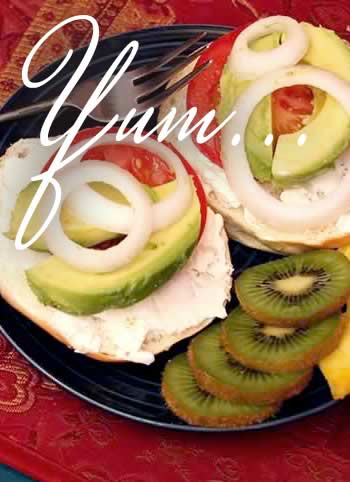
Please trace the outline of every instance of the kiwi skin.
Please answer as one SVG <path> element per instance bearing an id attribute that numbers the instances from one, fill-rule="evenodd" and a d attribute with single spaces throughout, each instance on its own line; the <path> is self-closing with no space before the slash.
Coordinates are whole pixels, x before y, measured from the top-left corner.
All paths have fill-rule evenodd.
<path id="1" fill-rule="evenodd" d="M 301 377 L 297 384 L 289 387 L 284 387 L 279 390 L 280 391 L 268 392 L 264 394 L 253 393 L 249 394 L 241 392 L 238 387 L 229 386 L 221 383 L 196 365 L 194 352 L 191 345 L 188 350 L 188 358 L 190 366 L 199 387 L 203 390 L 220 399 L 230 401 L 238 401 L 244 403 L 263 403 L 272 404 L 286 400 L 301 393 L 307 386 L 312 379 L 313 369 L 306 370 L 304 376 Z"/>
<path id="2" fill-rule="evenodd" d="M 223 416 L 209 417 L 201 416 L 193 412 L 189 412 L 186 408 L 182 407 L 172 396 L 171 392 L 167 390 L 167 386 L 163 383 L 162 388 L 162 395 L 168 407 L 175 415 L 191 425 L 195 425 L 204 427 L 221 428 L 237 428 L 247 426 L 256 423 L 260 423 L 273 416 L 279 411 L 281 404 L 279 403 L 264 406 L 259 414 L 254 417 L 252 416 L 243 416 L 231 417 Z"/>
<path id="3" fill-rule="evenodd" d="M 315 346 L 314 350 L 309 353 L 302 359 L 291 362 L 290 360 L 286 363 L 279 361 L 276 366 L 272 363 L 261 360 L 259 360 L 257 364 L 255 359 L 252 364 L 252 360 L 247 360 L 243 353 L 234 353 L 231 346 L 227 343 L 225 334 L 226 328 L 225 324 L 222 324 L 221 337 L 221 342 L 226 352 L 242 364 L 249 368 L 266 372 L 287 373 L 311 368 L 317 365 L 319 361 L 331 354 L 338 346 L 341 340 L 343 334 L 349 321 L 349 316 L 345 314 L 340 317 L 341 320 L 333 336 L 327 340 L 321 345 Z"/>
<path id="4" fill-rule="evenodd" d="M 266 405 L 261 405 L 261 410 L 256 414 L 229 416 L 212 416 L 208 417 L 203 415 L 199 415 L 185 407 L 177 401 L 168 387 L 163 377 L 161 388 L 161 392 L 167 406 L 175 415 L 189 424 L 205 427 L 220 428 L 235 428 L 247 426 L 256 423 L 260 423 L 274 415 L 278 412 L 281 406 L 281 403 L 277 403 Z"/>

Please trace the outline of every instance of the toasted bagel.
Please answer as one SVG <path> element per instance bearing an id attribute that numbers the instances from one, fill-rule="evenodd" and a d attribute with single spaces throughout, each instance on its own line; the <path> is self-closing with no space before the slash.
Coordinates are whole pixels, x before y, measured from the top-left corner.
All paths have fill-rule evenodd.
<path id="1" fill-rule="evenodd" d="M 0 234 L 0 263 L 2 275 L 0 279 L 0 294 L 5 301 L 15 309 L 59 341 L 74 350 L 97 360 L 106 362 L 138 361 L 150 364 L 152 356 L 167 350 L 175 343 L 196 333 L 213 321 L 212 317 L 200 316 L 206 314 L 203 310 L 186 326 L 177 327 L 175 323 L 173 332 L 170 318 L 167 329 L 160 328 L 154 329 L 154 323 L 146 332 L 135 358 L 121 356 L 122 351 L 118 343 L 120 333 L 125 335 L 125 324 L 120 332 L 117 328 L 128 314 L 127 307 L 117 311 L 118 320 L 114 322 L 116 313 L 112 311 L 106 316 L 100 315 L 77 317 L 65 313 L 56 308 L 42 304 L 29 287 L 25 274 L 27 268 L 51 255 L 47 253 L 40 253 L 29 250 L 17 252 L 12 241 Z M 219 267 L 218 279 L 213 279 L 212 283 L 216 284 L 220 281 L 220 286 L 214 312 L 219 304 L 224 311 L 224 305 L 229 298 L 232 284 L 232 265 L 228 245 L 228 241 L 221 216 L 215 214 L 209 209 L 207 226 L 201 239 L 188 263 L 196 259 L 193 270 L 200 261 L 201 256 L 195 256 L 203 241 L 205 258 L 209 257 L 208 263 L 215 262 Z M 14 165 L 14 182 L 18 184 L 17 172 L 18 166 L 25 167 L 26 160 L 40 157 L 40 163 L 44 165 L 51 152 L 47 152 L 34 140 L 22 140 L 10 147 L 0 160 L 0 221 L 9 217 L 9 206 L 4 201 L 6 189 L 2 189 L 5 176 L 5 164 L 8 173 L 8 168 Z M 26 186 L 33 174 L 29 168 L 28 172 L 21 182 L 21 186 L 16 186 L 18 192 Z M 177 289 L 175 277 L 186 269 L 187 263 L 168 283 L 173 282 L 173 288 Z M 138 358 L 140 353 L 150 355 L 147 362 Z M 198 302 L 205 303 L 204 292 Z M 147 318 L 153 318 L 153 311 L 151 311 Z M 205 264 L 201 276 L 205 276 Z M 151 296 L 157 297 L 156 290 Z M 212 253 L 213 243 L 216 251 Z M 206 229 L 209 234 L 206 238 Z"/>
<path id="2" fill-rule="evenodd" d="M 334 224 L 324 229 L 301 232 L 286 233 L 280 232 L 249 217 L 243 207 L 233 205 L 221 188 L 223 184 L 223 179 L 216 185 L 214 178 L 219 168 L 201 153 L 190 137 L 182 141 L 177 139 L 178 129 L 176 129 L 168 135 L 167 139 L 191 164 L 201 179 L 206 193 L 209 206 L 216 212 L 223 216 L 227 232 L 230 238 L 252 248 L 265 251 L 287 254 L 295 254 L 314 249 L 327 248 L 338 248 L 350 243 L 350 232 L 342 232 Z M 184 88 L 169 98 L 161 105 L 158 120 L 163 119 L 171 108 L 177 107 L 177 119 L 187 112 L 187 88 Z M 192 64 L 172 78 L 171 83 L 175 82 L 193 70 L 195 63 Z M 214 171 L 209 173 L 207 167 L 212 164 Z M 227 180 L 225 189 L 230 190 Z"/>

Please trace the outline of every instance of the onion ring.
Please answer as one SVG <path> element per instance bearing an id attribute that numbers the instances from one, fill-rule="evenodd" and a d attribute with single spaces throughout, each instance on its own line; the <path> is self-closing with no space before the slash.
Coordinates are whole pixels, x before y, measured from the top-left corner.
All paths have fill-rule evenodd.
<path id="1" fill-rule="evenodd" d="M 309 44 L 309 40 L 307 35 L 300 24 L 295 20 L 287 16 L 274 16 L 261 19 L 249 26 L 240 33 L 235 41 L 230 55 L 228 61 L 230 69 L 242 80 L 252 80 L 274 70 L 295 65 L 304 57 L 308 49 Z M 255 52 L 248 45 L 258 38 L 276 32 L 285 32 L 286 38 L 280 46 L 268 51 L 262 52 Z"/>
<path id="2" fill-rule="evenodd" d="M 132 208 L 130 206 L 119 204 L 103 196 L 87 185 L 83 185 L 69 195 L 66 201 L 69 211 L 73 213 L 75 217 L 84 223 L 107 231 L 122 234 L 128 234 L 134 221 L 133 219 L 134 215 Z M 103 201 L 103 208 L 101 204 Z"/>
<path id="3" fill-rule="evenodd" d="M 128 236 L 117 245 L 106 250 L 96 250 L 85 248 L 75 243 L 67 237 L 63 230 L 60 219 L 60 208 L 45 232 L 45 238 L 49 251 L 73 267 L 81 271 L 99 273 L 110 272 L 128 264 L 138 254 L 143 250 L 152 233 L 152 203 L 142 186 L 132 175 L 120 167 L 107 162 L 95 161 L 86 161 L 76 167 L 69 167 L 56 177 L 61 186 L 62 192 L 60 207 L 67 196 L 79 186 L 97 181 L 112 185 L 121 191 L 124 196 L 131 201 L 133 216 L 133 223 Z M 52 205 L 49 193 L 44 202 L 44 210 Z"/>
<path id="4" fill-rule="evenodd" d="M 70 210 L 83 222 L 90 225 L 113 232 L 125 234 L 129 232 L 134 223 L 132 209 L 126 206 L 111 201 L 95 191 L 88 186 L 85 186 L 77 192 L 72 193 L 67 201 Z M 153 216 L 153 231 L 158 231 L 178 221 L 191 202 L 193 194 L 192 184 L 189 176 L 183 164 L 177 154 L 168 147 L 151 138 L 147 138 L 143 143 L 143 147 L 152 152 L 160 156 L 174 170 L 176 177 L 176 188 L 174 192 L 165 199 L 157 203 L 152 206 Z M 107 134 L 93 145 L 115 144 L 115 136 L 112 134 Z M 73 146 L 67 154 L 71 154 L 81 148 L 85 141 L 83 141 Z M 122 144 L 133 146 L 138 145 L 131 139 L 122 140 Z M 72 161 L 71 166 L 81 161 L 83 153 L 78 158 Z M 91 204 L 96 208 L 93 212 L 90 208 Z"/>
<path id="5" fill-rule="evenodd" d="M 262 99 L 277 89 L 294 85 L 310 85 L 325 91 L 339 102 L 350 117 L 350 84 L 340 79 L 332 73 L 309 66 L 297 66 L 292 68 L 284 69 L 271 73 L 255 82 L 238 98 L 235 108 L 237 113 L 235 118 L 223 128 L 222 139 L 222 150 L 224 169 L 231 187 L 244 207 L 254 216 L 261 221 L 277 229 L 287 232 L 294 232 L 296 228 L 302 230 L 324 226 L 336 222 L 340 215 L 349 210 L 350 204 L 350 170 L 343 178 L 336 192 L 331 193 L 325 198 L 302 208 L 286 205 L 275 198 L 256 182 L 252 174 L 247 157 L 243 140 L 248 121 L 256 106 Z M 242 141 L 232 147 L 232 139 L 238 136 Z"/>

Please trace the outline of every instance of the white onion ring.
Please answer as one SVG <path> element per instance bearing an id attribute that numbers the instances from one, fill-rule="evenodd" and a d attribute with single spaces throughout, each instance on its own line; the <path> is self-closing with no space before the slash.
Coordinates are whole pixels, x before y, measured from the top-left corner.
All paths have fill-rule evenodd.
<path id="1" fill-rule="evenodd" d="M 261 19 L 249 26 L 240 33 L 235 41 L 231 52 L 228 61 L 230 69 L 241 79 L 248 80 L 252 80 L 274 70 L 295 65 L 304 57 L 308 49 L 309 41 L 307 34 L 299 23 L 295 20 L 286 16 L 273 16 Z M 286 38 L 281 45 L 269 51 L 261 52 L 255 52 L 249 47 L 249 43 L 259 38 L 275 32 L 286 33 Z"/>
<path id="2" fill-rule="evenodd" d="M 294 85 L 309 85 L 323 90 L 336 99 L 350 116 L 350 84 L 340 79 L 332 73 L 309 66 L 296 66 L 296 67 L 273 72 L 253 83 L 239 98 L 235 106 L 237 113 L 236 117 L 223 128 L 222 143 L 223 162 L 226 175 L 233 190 L 244 207 L 254 216 L 261 221 L 277 229 L 287 232 L 312 228 L 317 228 L 336 222 L 340 215 L 349 210 L 350 206 L 350 170 L 344 177 L 340 183 L 337 191 L 332 193 L 325 198 L 302 208 L 286 205 L 275 198 L 256 182 L 251 172 L 243 140 L 248 121 L 256 106 L 262 99 L 277 89 Z M 234 135 L 240 136 L 241 142 L 233 146 L 232 141 Z"/>
<path id="3" fill-rule="evenodd" d="M 130 206 L 119 204 L 103 196 L 88 186 L 84 185 L 78 189 L 71 193 L 66 200 L 66 204 L 72 214 L 84 223 L 107 231 L 122 234 L 128 234 L 134 221 L 133 217 L 134 215 L 132 208 Z M 103 207 L 100 205 L 103 201 Z M 153 219 L 152 224 L 153 227 Z"/>
<path id="4" fill-rule="evenodd" d="M 90 225 L 113 232 L 125 234 L 129 232 L 134 222 L 131 208 L 111 201 L 95 191 L 88 186 L 85 186 L 77 192 L 71 194 L 67 200 L 67 204 L 72 212 L 83 222 Z M 142 147 L 153 153 L 158 155 L 174 170 L 176 177 L 176 188 L 174 192 L 165 199 L 153 205 L 153 231 L 157 231 L 163 229 L 176 222 L 181 218 L 191 202 L 193 194 L 192 184 L 189 175 L 179 157 L 168 147 L 151 138 L 149 138 L 142 142 Z M 115 144 L 115 136 L 112 134 L 107 134 L 99 140 L 93 145 Z M 87 141 L 83 141 L 73 146 L 67 154 L 71 154 L 79 149 Z M 122 144 L 141 147 L 131 139 L 122 140 Z M 74 165 L 82 160 L 83 154 L 70 163 Z M 95 210 L 91 210 L 91 206 L 94 206 Z"/>
<path id="5" fill-rule="evenodd" d="M 133 207 L 133 223 L 128 236 L 117 245 L 106 250 L 96 250 L 85 248 L 75 243 L 67 237 L 63 230 L 60 219 L 60 208 L 44 234 L 49 251 L 76 269 L 86 272 L 100 273 L 113 271 L 126 265 L 144 248 L 152 232 L 152 203 L 142 186 L 133 176 L 123 169 L 108 162 L 94 161 L 87 161 L 76 167 L 69 167 L 56 177 L 62 189 L 61 207 L 65 198 L 79 186 L 88 183 L 98 181 L 112 185 L 121 191 L 130 202 Z M 45 200 L 45 209 L 52 205 L 50 195 Z"/>

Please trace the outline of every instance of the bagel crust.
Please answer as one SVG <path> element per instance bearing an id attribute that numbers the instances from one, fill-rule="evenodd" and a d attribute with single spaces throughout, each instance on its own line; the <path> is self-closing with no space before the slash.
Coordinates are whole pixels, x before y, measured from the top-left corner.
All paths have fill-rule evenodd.
<path id="1" fill-rule="evenodd" d="M 193 327 L 187 329 L 180 333 L 172 335 L 165 335 L 156 339 L 146 339 L 145 343 L 143 344 L 142 349 L 155 355 L 168 350 L 176 343 L 184 339 L 192 336 L 202 330 L 211 323 L 214 319 L 208 319 Z M 0 292 L 2 298 L 10 305 L 24 316 L 29 319 L 46 332 L 57 340 L 65 345 L 70 349 L 74 349 L 69 339 L 63 336 L 58 329 L 54 329 L 48 322 L 48 320 L 35 317 L 32 312 L 13 298 L 10 291 L 2 288 Z M 84 353 L 85 356 L 102 362 L 117 363 L 129 361 L 122 358 L 115 357 L 101 352 L 93 352 L 91 353 Z"/>

